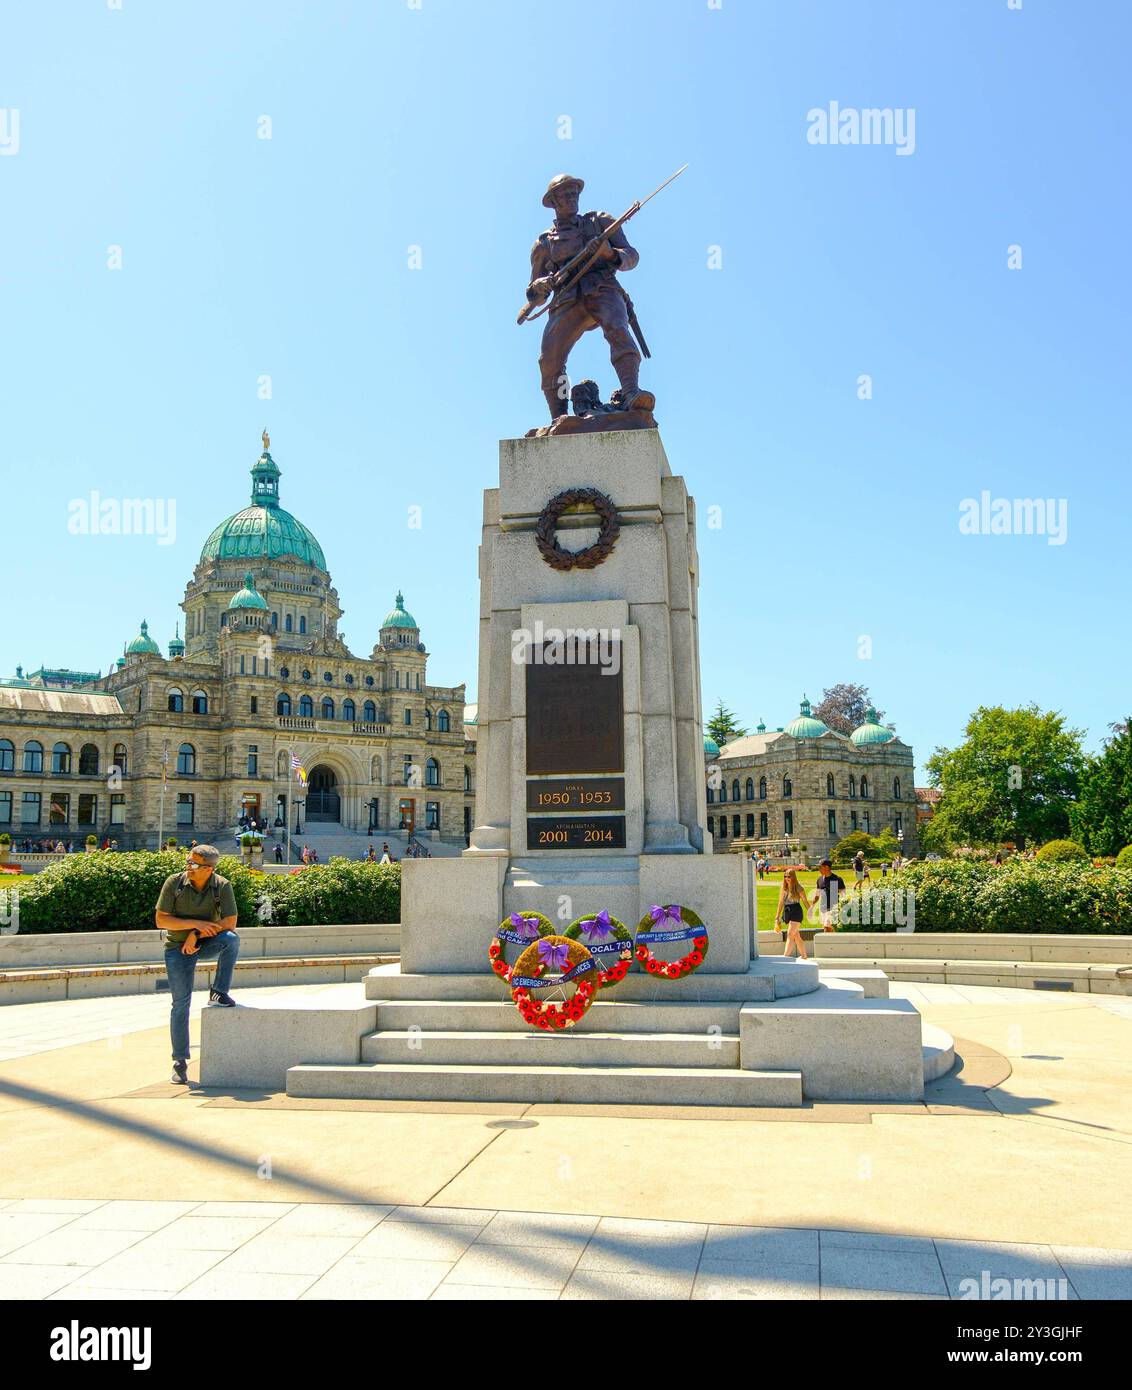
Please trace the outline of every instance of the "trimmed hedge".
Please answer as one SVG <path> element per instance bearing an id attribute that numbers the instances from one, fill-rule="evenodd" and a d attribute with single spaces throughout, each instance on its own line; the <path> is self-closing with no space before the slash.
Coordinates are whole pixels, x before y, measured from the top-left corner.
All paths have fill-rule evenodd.
<path id="1" fill-rule="evenodd" d="M 1057 863 L 1084 862 L 1090 861 L 1090 856 L 1083 846 L 1074 841 L 1066 839 L 1057 839 L 1047 842 L 1038 849 L 1035 857 L 1037 861 Z"/>
<path id="2" fill-rule="evenodd" d="M 23 876 L 9 884 L 18 895 L 20 934 L 137 930 L 154 928 L 154 913 L 160 886 L 168 875 L 185 869 L 184 851 L 71 854 L 34 875 Z M 292 876 L 255 873 L 236 857 L 222 855 L 216 869 L 232 883 L 238 910 L 238 926 L 395 923 L 400 917 L 400 865 L 356 863 L 337 858 L 324 865 L 311 866 Z"/>
<path id="3" fill-rule="evenodd" d="M 1117 868 L 1132 870 L 1132 844 L 1122 848 L 1116 856 L 1115 863 Z"/>
<path id="4" fill-rule="evenodd" d="M 1048 933 L 1132 934 L 1132 870 L 1118 867 L 1012 860 L 999 867 L 984 860 L 953 859 L 913 862 L 880 886 L 867 890 L 868 914 L 857 912 L 855 921 L 842 924 L 841 930 L 885 931 L 898 929 L 890 910 L 885 921 L 884 894 L 902 890 L 914 891 L 914 930 L 927 932 Z"/>

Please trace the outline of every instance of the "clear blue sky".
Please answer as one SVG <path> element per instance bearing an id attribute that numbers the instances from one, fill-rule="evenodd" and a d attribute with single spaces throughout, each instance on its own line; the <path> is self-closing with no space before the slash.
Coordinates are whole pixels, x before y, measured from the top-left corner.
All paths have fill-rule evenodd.
<path id="1" fill-rule="evenodd" d="M 41 663 L 104 671 L 144 616 L 164 646 L 205 535 L 245 501 L 264 423 L 282 472 L 282 500 L 324 543 L 352 649 L 367 654 L 398 585 L 423 628 L 434 682 L 475 685 L 479 493 L 495 481 L 497 441 L 542 422 L 535 327 L 515 327 L 547 178 L 564 169 L 587 179 L 582 204 L 618 212 L 686 160 L 692 167 L 631 225 L 642 262 L 626 279 L 656 357 L 645 366 L 668 454 L 699 503 L 704 709 L 722 696 L 746 723 L 784 724 L 801 696 L 842 680 L 864 682 L 923 762 L 936 744 L 953 744 L 976 705 L 1039 703 L 1086 730 L 1092 748 L 1132 703 L 1127 619 L 1129 220 L 1126 101 L 1132 8 L 1122 2 L 951 0 L 946 4 L 660 0 L 448 0 L 174 5 L 153 0 L 26 5 L 5 0 L 0 109 L 19 109 L 19 151 L 0 158 L 0 318 L 5 346 L 0 401 L 5 591 L 0 673 Z M 177 542 L 69 534 L 68 503 L 95 489 L 105 497 L 176 498 Z M 959 503 L 986 490 L 994 497 L 1067 499 L 1068 540 L 959 534 Z M 808 144 L 807 112 L 830 105 L 915 109 L 915 149 Z M 600 334 L 590 334 L 571 359 L 572 374 L 614 384 Z M 873 400 L 857 399 L 859 374 L 872 375 Z M 1022 246 L 1022 270 L 1007 270 L 1009 245 Z M 273 399 L 257 398 L 259 374 L 271 374 Z M 709 506 L 723 508 L 719 530 L 702 525 Z M 107 269 L 109 246 L 122 247 L 122 270 Z"/>

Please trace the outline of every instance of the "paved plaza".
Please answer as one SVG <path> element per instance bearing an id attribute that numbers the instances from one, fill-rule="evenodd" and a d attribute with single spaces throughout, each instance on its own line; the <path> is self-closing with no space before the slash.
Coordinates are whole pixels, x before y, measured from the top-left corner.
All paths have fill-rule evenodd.
<path id="1" fill-rule="evenodd" d="M 994 1279 L 1018 1280 L 1016 1297 L 1132 1298 L 1132 1215 L 1123 1199 L 1132 1150 L 1132 998 L 923 984 L 892 988 L 956 1038 L 962 1065 L 915 1104 L 836 1104 L 777 1110 L 300 1100 L 258 1092 L 179 1088 L 168 1084 L 168 996 L 106 998 L 6 1006 L 0 1013 L 0 1297 L 11 1299 L 167 1299 L 181 1294 L 249 1298 L 721 1298 L 957 1298 Z M 345 985 L 241 991 L 248 1006 Z"/>

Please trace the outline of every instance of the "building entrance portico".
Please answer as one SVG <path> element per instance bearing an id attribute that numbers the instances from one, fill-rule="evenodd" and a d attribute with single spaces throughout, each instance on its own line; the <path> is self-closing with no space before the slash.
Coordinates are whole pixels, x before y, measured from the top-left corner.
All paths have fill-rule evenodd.
<path id="1" fill-rule="evenodd" d="M 306 813 L 308 821 L 316 822 L 339 822 L 341 813 L 341 801 L 336 774 L 332 769 L 324 764 L 320 764 L 311 770 L 309 777 L 306 798 Z"/>

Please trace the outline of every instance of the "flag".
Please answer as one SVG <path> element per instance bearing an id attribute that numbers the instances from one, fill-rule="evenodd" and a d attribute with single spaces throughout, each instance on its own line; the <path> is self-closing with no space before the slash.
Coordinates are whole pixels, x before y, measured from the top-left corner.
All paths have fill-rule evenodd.
<path id="1" fill-rule="evenodd" d="M 305 786 L 307 779 L 306 773 L 297 755 L 291 754 L 291 765 L 296 775 L 296 779 L 300 785 Z"/>

